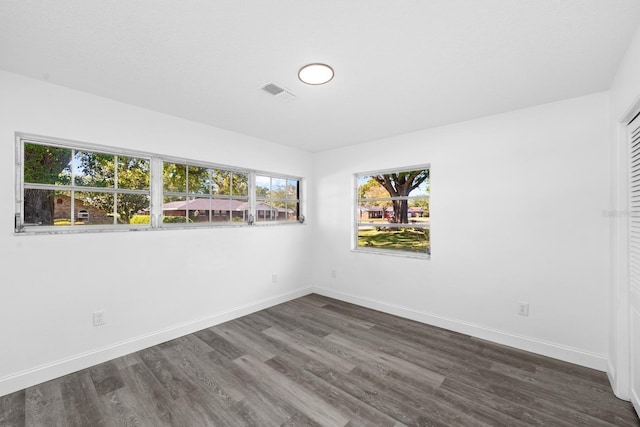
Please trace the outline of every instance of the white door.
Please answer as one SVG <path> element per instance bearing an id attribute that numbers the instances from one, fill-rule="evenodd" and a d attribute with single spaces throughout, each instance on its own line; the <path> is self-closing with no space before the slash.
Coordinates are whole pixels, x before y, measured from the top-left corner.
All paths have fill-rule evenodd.
<path id="1" fill-rule="evenodd" d="M 630 328 L 631 394 L 631 400 L 637 413 L 640 414 L 640 116 L 636 116 L 628 125 L 630 148 L 630 180 L 629 184 L 630 190 L 629 256 L 629 285 L 630 317 Z"/>

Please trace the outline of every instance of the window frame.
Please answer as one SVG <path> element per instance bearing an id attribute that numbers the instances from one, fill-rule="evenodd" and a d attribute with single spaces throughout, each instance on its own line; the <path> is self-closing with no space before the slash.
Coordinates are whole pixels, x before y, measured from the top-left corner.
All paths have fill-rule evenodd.
<path id="1" fill-rule="evenodd" d="M 29 188 L 60 191 L 83 192 L 104 193 L 113 194 L 114 198 L 122 194 L 148 195 L 150 202 L 150 208 L 153 203 L 153 192 L 152 185 L 154 173 L 153 168 L 153 159 L 151 154 L 133 150 L 127 150 L 95 144 L 73 141 L 57 138 L 26 134 L 16 133 L 16 202 L 14 234 L 51 234 L 75 232 L 91 232 L 129 230 L 145 230 L 151 228 L 151 224 L 117 224 L 114 214 L 114 224 L 75 225 L 74 211 L 74 197 L 71 198 L 71 224 L 67 226 L 45 225 L 25 224 L 24 219 L 25 214 L 24 203 L 25 184 Z M 52 184 L 25 183 L 24 172 L 24 152 L 25 144 L 30 144 L 69 149 L 73 151 L 88 151 L 121 157 L 131 157 L 149 160 L 150 172 L 150 184 L 148 190 L 121 189 L 117 187 L 117 175 L 114 179 L 114 184 L 113 188 L 79 186 L 75 184 L 72 170 L 72 178 L 69 185 L 59 186 Z"/>
<path id="2" fill-rule="evenodd" d="M 246 174 L 248 178 L 247 187 L 248 192 L 247 199 L 249 206 L 249 214 L 250 216 L 254 206 L 251 201 L 252 175 L 253 171 L 247 169 L 212 163 L 187 159 L 178 157 L 162 156 L 157 156 L 160 161 L 159 172 L 160 176 L 158 184 L 159 188 L 159 207 L 156 211 L 153 220 L 158 225 L 154 228 L 162 229 L 191 228 L 230 227 L 238 227 L 252 225 L 250 221 L 235 222 L 231 221 L 225 222 L 218 222 L 210 221 L 206 222 L 182 223 L 165 223 L 162 221 L 164 200 L 165 195 L 174 196 L 181 192 L 164 192 L 163 169 L 165 163 L 178 164 L 195 167 L 210 169 L 222 170 L 233 173 Z M 227 195 L 216 197 L 210 194 L 206 198 L 231 200 L 232 196 Z M 190 196 L 195 195 L 195 193 L 189 193 L 187 187 L 185 195 Z"/>
<path id="3" fill-rule="evenodd" d="M 278 224 L 283 225 L 287 224 L 304 223 L 305 219 L 304 215 L 302 213 L 302 194 L 304 194 L 302 188 L 303 184 L 303 180 L 300 178 L 288 175 L 280 174 L 276 174 L 268 172 L 255 171 L 252 181 L 254 185 L 253 192 L 252 190 L 254 213 L 254 224 L 257 225 L 262 226 Z M 266 198 L 258 197 L 256 192 L 257 186 L 256 176 L 269 177 L 270 179 L 270 189 L 274 178 L 277 179 L 284 179 L 286 184 L 289 180 L 294 180 L 298 182 L 296 198 L 290 199 L 285 196 L 285 198 Z M 295 201 L 297 205 L 296 220 L 263 220 L 261 222 L 258 218 L 258 213 L 256 209 L 258 203 L 267 200 L 271 202 L 284 202 L 286 207 L 287 202 Z"/>
<path id="4" fill-rule="evenodd" d="M 73 233 L 127 231 L 139 231 L 180 229 L 261 226 L 300 224 L 304 220 L 302 200 L 304 178 L 290 175 L 256 170 L 178 157 L 120 148 L 59 138 L 16 132 L 15 137 L 16 148 L 15 153 L 15 204 L 14 235 L 62 234 Z M 230 221 L 226 222 L 203 222 L 170 224 L 162 222 L 164 196 L 163 167 L 164 163 L 174 163 L 188 166 L 222 170 L 226 172 L 246 174 L 248 179 L 247 186 L 248 195 L 246 196 L 249 207 L 248 220 L 239 222 Z M 25 183 L 24 168 L 24 158 L 25 144 L 35 144 L 81 151 L 88 151 L 122 157 L 149 159 L 149 189 L 141 190 L 119 189 L 116 184 L 111 188 L 77 186 L 72 178 L 70 185 L 41 184 Z M 25 184 L 27 189 L 35 187 L 51 190 L 70 191 L 97 192 L 120 194 L 147 194 L 150 200 L 149 206 L 150 224 L 117 224 L 114 217 L 114 224 L 76 225 L 72 219 L 71 225 L 29 225 L 24 222 L 25 213 L 24 204 Z M 254 221 L 256 210 L 255 178 L 257 174 L 298 181 L 298 197 L 299 204 L 298 221 L 272 221 L 258 222 Z M 220 197 L 230 199 L 233 195 Z M 71 218 L 75 212 L 72 205 Z"/>
<path id="5" fill-rule="evenodd" d="M 410 224 L 382 223 L 384 227 L 401 229 L 402 228 L 420 228 L 429 230 L 429 249 L 427 253 L 423 253 L 400 250 L 375 248 L 371 248 L 359 246 L 359 230 L 362 223 L 360 219 L 361 202 L 372 201 L 383 201 L 406 200 L 409 202 L 416 199 L 427 199 L 429 202 L 429 210 L 431 213 L 431 190 L 432 168 L 430 163 L 418 165 L 369 171 L 354 173 L 352 179 L 353 179 L 352 240 L 351 252 L 373 254 L 407 258 L 411 258 L 428 260 L 431 259 L 431 214 L 429 214 L 429 222 L 426 224 Z M 365 176 L 380 175 L 413 171 L 418 170 L 429 170 L 429 190 L 426 196 L 410 196 L 371 198 L 360 198 L 358 192 L 359 188 L 358 179 Z"/>

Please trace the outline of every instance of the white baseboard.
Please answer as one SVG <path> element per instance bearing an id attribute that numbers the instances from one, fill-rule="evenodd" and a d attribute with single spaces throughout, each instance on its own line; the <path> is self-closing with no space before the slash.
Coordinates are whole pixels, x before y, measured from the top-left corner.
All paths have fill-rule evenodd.
<path id="1" fill-rule="evenodd" d="M 602 371 L 607 371 L 608 359 L 606 355 L 602 355 L 567 346 L 530 337 L 523 336 L 495 329 L 472 323 L 423 312 L 400 306 L 386 303 L 341 292 L 325 288 L 314 286 L 312 292 L 322 295 L 416 321 L 505 345 L 572 363 Z"/>
<path id="2" fill-rule="evenodd" d="M 631 401 L 634 408 L 639 418 L 640 416 L 640 398 L 634 390 L 631 390 Z"/>
<path id="3" fill-rule="evenodd" d="M 209 327 L 247 315 L 252 313 L 308 294 L 312 292 L 312 287 L 307 287 L 237 307 L 224 312 L 204 317 L 170 327 L 141 336 L 136 337 L 82 353 L 74 355 L 0 378 L 0 396 L 4 395 L 87 368 L 106 361 L 132 353 Z"/>
<path id="4" fill-rule="evenodd" d="M 614 385 L 616 384 L 616 371 L 613 365 L 611 360 L 607 360 L 607 369 L 606 373 L 610 384 L 611 384 L 615 395 L 615 389 Z"/>

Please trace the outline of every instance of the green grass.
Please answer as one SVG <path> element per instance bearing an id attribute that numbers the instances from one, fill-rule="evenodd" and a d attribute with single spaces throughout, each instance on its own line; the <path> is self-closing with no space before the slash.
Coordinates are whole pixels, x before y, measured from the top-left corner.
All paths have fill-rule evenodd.
<path id="1" fill-rule="evenodd" d="M 377 227 L 375 228 L 363 228 L 359 229 L 358 238 L 358 247 L 405 251 L 419 253 L 430 253 L 429 229 L 417 229 L 411 228 L 395 229 L 389 228 Z"/>
<path id="2" fill-rule="evenodd" d="M 54 225 L 57 226 L 70 226 L 71 224 L 71 220 L 69 219 L 54 219 Z M 76 225 L 83 225 L 86 224 L 82 221 L 77 220 L 73 223 Z"/>

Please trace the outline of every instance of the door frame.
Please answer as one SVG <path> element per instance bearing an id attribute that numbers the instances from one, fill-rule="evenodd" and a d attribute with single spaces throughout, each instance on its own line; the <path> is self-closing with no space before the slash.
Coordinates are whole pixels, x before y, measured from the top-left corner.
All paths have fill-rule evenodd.
<path id="1" fill-rule="evenodd" d="M 630 324 L 629 241 L 629 153 L 628 124 L 640 111 L 640 97 L 638 97 L 621 117 L 612 123 L 612 135 L 610 172 L 611 186 L 609 218 L 610 224 L 610 336 L 609 344 L 610 348 L 607 373 L 614 393 L 617 397 L 626 400 L 630 400 L 631 373 L 630 346 L 631 333 Z"/>

